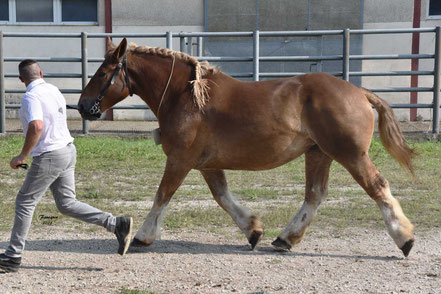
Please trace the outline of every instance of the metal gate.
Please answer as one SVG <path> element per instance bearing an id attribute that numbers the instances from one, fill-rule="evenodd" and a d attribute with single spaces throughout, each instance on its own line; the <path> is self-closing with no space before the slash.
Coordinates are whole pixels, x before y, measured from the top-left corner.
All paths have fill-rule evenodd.
<path id="1" fill-rule="evenodd" d="M 77 78 L 82 80 L 82 88 L 86 86 L 88 79 L 91 75 L 88 71 L 88 63 L 101 63 L 104 58 L 88 58 L 87 41 L 92 38 L 118 37 L 137 38 L 158 38 L 165 39 L 167 48 L 172 49 L 173 39 L 179 39 L 179 50 L 194 55 L 200 60 L 204 60 L 215 63 L 234 62 L 243 62 L 252 63 L 252 72 L 246 73 L 230 73 L 233 77 L 248 78 L 258 82 L 261 78 L 270 78 L 294 76 L 304 74 L 303 72 L 260 72 L 260 63 L 283 62 L 295 62 L 316 61 L 320 62 L 332 60 L 341 62 L 341 71 L 329 72 L 348 81 L 351 76 L 433 76 L 433 87 L 404 87 L 374 88 L 369 90 L 376 92 L 433 92 L 433 102 L 429 104 L 391 104 L 392 108 L 431 108 L 433 113 L 432 134 L 439 134 L 440 84 L 440 60 L 441 30 L 439 26 L 435 28 L 403 29 L 377 29 L 305 31 L 281 31 L 227 32 L 183 32 L 177 33 L 169 32 L 149 34 L 129 34 L 81 33 L 22 33 L 0 32 L 0 133 L 5 133 L 6 113 L 5 109 L 16 109 L 21 106 L 17 104 L 5 104 L 5 93 L 24 93 L 25 89 L 5 89 L 5 77 L 18 77 L 18 73 L 5 73 L 5 62 L 18 62 L 26 57 L 20 57 L 4 56 L 4 43 L 15 38 L 29 37 L 34 38 L 81 38 L 81 46 L 78 50 L 80 57 L 72 58 L 51 58 L 27 57 L 42 62 L 68 62 L 81 63 L 81 73 L 55 73 L 45 74 L 46 77 L 69 78 Z M 402 54 L 350 55 L 350 37 L 369 34 L 407 34 L 411 33 L 421 33 L 434 34 L 435 42 L 434 52 L 427 54 Z M 334 36 L 341 38 L 342 46 L 342 53 L 337 55 L 303 56 L 260 56 L 261 37 L 312 37 Z M 431 59 L 435 62 L 433 70 L 423 71 L 379 71 L 375 72 L 351 71 L 349 66 L 351 61 L 360 60 L 393 60 L 395 59 Z M 203 51 L 203 42 L 209 38 L 248 38 L 252 40 L 253 52 L 252 56 L 204 56 Z M 114 106 L 113 109 L 147 109 L 146 105 L 127 105 L 125 106 Z M 61 93 L 80 94 L 82 89 L 60 89 Z M 88 122 L 83 120 L 83 133 L 87 133 L 89 129 Z M 75 104 L 67 107 L 74 108 Z M 193 50 L 195 44 L 197 50 Z"/>

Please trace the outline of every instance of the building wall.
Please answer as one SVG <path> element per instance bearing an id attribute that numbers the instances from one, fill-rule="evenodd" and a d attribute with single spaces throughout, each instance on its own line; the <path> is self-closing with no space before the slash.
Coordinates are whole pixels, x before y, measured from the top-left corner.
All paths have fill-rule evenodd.
<path id="1" fill-rule="evenodd" d="M 413 24 L 413 12 L 414 0 L 390 0 L 388 1 L 376 0 L 365 1 L 364 18 L 364 29 L 412 28 Z M 412 54 L 412 34 L 376 34 L 363 36 L 363 54 Z M 364 60 L 362 64 L 363 71 L 411 71 L 411 60 Z M 362 77 L 362 87 L 371 88 L 404 87 L 410 87 L 411 80 L 410 76 L 396 76 L 394 77 Z M 433 53 L 435 37 L 434 33 L 420 34 L 420 53 Z M 421 15 L 421 27 L 433 27 L 441 25 L 441 19 L 429 19 L 427 12 L 428 0 L 422 0 Z M 386 99 L 389 103 L 410 103 L 410 93 L 377 93 L 382 97 Z M 420 76 L 418 79 L 419 87 L 433 87 L 433 76 Z M 395 109 L 395 113 L 400 120 L 409 120 L 410 116 L 410 109 Z M 418 93 L 418 103 L 432 103 L 433 93 Z M 421 59 L 420 62 L 419 70 L 434 70 L 434 65 L 432 60 L 425 60 Z M 418 109 L 418 119 L 431 120 L 431 110 L 427 109 Z"/>
<path id="2" fill-rule="evenodd" d="M 163 0 L 159 1 L 155 0 L 126 0 L 124 1 L 112 1 L 112 6 L 113 26 L 138 26 L 159 27 L 167 25 L 168 26 L 198 26 L 203 25 L 204 15 L 204 0 Z"/>
<path id="3" fill-rule="evenodd" d="M 265 31 L 304 30 L 339 29 L 348 27 L 353 28 L 359 28 L 361 7 L 361 1 L 357 1 L 335 0 L 331 1 L 325 0 L 317 0 L 311 1 L 311 5 L 310 18 L 308 23 L 308 1 L 304 0 L 258 0 L 226 0 L 222 1 L 214 0 L 207 0 L 207 16 L 208 20 L 207 27 L 207 31 L 252 31 L 256 29 Z M 258 14 L 258 20 L 256 23 L 256 14 Z"/>

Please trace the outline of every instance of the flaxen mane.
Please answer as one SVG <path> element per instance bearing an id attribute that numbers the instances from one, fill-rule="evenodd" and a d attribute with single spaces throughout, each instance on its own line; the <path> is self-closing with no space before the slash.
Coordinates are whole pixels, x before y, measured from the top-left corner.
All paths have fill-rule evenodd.
<path id="1" fill-rule="evenodd" d="M 209 72 L 215 72 L 216 68 L 212 66 L 206 61 L 200 62 L 194 57 L 187 54 L 181 52 L 163 48 L 158 47 L 138 46 L 134 43 L 130 43 L 127 50 L 133 54 L 147 54 L 166 57 L 173 57 L 177 60 L 186 62 L 194 67 L 195 73 L 195 80 L 189 82 L 193 85 L 193 97 L 195 105 L 200 109 L 204 107 L 209 97 L 208 93 L 209 87 L 209 80 L 202 78 Z"/>

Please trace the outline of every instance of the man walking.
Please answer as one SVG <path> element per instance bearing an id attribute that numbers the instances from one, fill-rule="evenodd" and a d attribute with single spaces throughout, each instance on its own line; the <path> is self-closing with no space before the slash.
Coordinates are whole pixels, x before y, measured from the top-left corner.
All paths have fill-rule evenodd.
<path id="1" fill-rule="evenodd" d="M 49 187 L 60 212 L 83 221 L 105 227 L 109 231 L 115 233 L 119 244 L 118 253 L 124 256 L 129 246 L 133 221 L 131 217 L 114 217 L 111 213 L 101 211 L 89 205 L 76 200 L 74 175 L 76 160 L 76 150 L 67 127 L 66 116 L 66 102 L 58 88 L 45 82 L 39 65 L 35 60 L 27 59 L 19 64 L 19 78 L 26 85 L 27 90 L 21 101 L 21 106 L 19 114 L 25 136 L 25 141 L 21 153 L 10 161 L 11 168 L 16 169 L 24 164 L 29 155 L 33 157 L 33 161 L 27 174 L 24 182 L 16 198 L 15 218 L 10 243 L 4 254 L 0 254 L 0 269 L 7 272 L 17 272 L 21 263 L 21 256 L 24 250 L 26 237 L 30 227 L 34 208 Z"/>

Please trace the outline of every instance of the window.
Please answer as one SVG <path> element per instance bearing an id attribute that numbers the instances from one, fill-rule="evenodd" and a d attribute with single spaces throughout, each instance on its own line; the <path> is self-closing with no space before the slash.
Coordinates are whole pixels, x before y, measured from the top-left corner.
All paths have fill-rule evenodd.
<path id="1" fill-rule="evenodd" d="M 441 1 L 437 0 L 429 0 L 428 11 L 428 15 L 430 19 L 430 17 L 437 18 L 441 18 Z"/>
<path id="2" fill-rule="evenodd" d="M 53 0 L 15 0 L 16 8 L 16 22 L 53 22 Z"/>
<path id="3" fill-rule="evenodd" d="M 0 22 L 7 21 L 9 20 L 9 6 L 8 4 L 9 0 L 0 0 Z"/>
<path id="4" fill-rule="evenodd" d="M 97 4 L 96 0 L 95 1 L 85 0 L 62 0 L 62 21 L 65 22 L 83 21 L 84 22 L 90 21 L 97 22 Z"/>
<path id="5" fill-rule="evenodd" d="M 97 24 L 98 20 L 98 0 L 0 0 L 0 23 L 15 24 Z"/>

